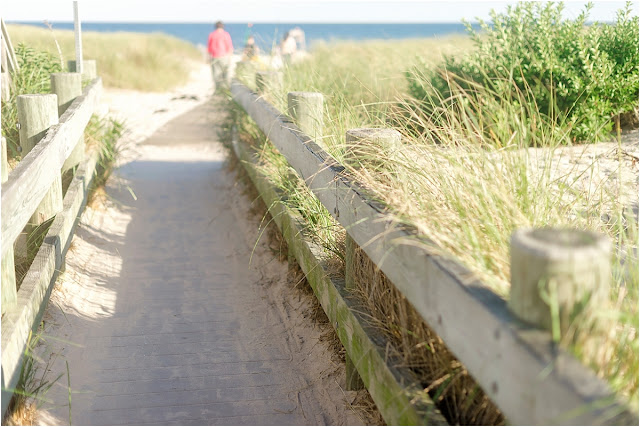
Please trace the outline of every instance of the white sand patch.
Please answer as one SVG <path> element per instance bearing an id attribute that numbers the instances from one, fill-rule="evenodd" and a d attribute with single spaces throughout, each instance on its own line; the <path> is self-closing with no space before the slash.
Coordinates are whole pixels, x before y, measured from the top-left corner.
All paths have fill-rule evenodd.
<path id="1" fill-rule="evenodd" d="M 120 121 L 125 125 L 126 129 L 123 141 L 124 145 L 140 143 L 150 136 L 166 123 L 193 108 L 207 101 L 212 93 L 212 78 L 209 64 L 193 62 L 193 69 L 191 73 L 189 83 L 170 92 L 152 93 L 120 89 L 105 89 L 103 94 L 101 111 L 105 115 Z"/>

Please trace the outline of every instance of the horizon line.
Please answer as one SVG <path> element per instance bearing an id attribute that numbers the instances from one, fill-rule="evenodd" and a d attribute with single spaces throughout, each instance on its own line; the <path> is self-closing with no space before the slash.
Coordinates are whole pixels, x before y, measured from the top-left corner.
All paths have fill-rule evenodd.
<path id="1" fill-rule="evenodd" d="M 316 24 L 323 25 L 358 25 L 362 24 L 371 25 L 382 25 L 395 24 L 399 25 L 434 24 L 463 24 L 467 23 L 474 24 L 479 24 L 482 22 L 477 20 L 473 21 L 383 21 L 283 21 L 230 21 L 223 20 L 223 24 L 279 24 L 302 25 Z M 103 20 L 97 21 L 88 20 L 80 22 L 83 24 L 186 24 L 215 25 L 215 22 L 209 21 L 132 21 L 127 20 L 119 21 L 111 21 Z M 73 20 L 6 20 L 6 24 L 31 24 L 35 23 L 44 24 L 45 22 L 54 23 L 73 24 Z M 613 23 L 616 21 L 606 21 L 588 20 L 586 24 L 601 23 Z M 491 21 L 481 21 L 487 23 L 491 23 Z"/>
<path id="2" fill-rule="evenodd" d="M 299 24 L 459 24 L 463 21 L 251 21 L 221 20 L 225 24 L 272 24 L 276 23 Z M 147 24 L 173 24 L 177 23 L 192 24 L 200 24 L 215 25 L 215 21 L 146 21 L 124 20 L 120 21 L 100 20 L 84 20 L 80 23 L 124 23 Z M 69 23 L 73 24 L 73 20 L 10 20 L 5 20 L 6 23 L 42 23 L 46 22 L 55 23 Z M 472 23 L 479 23 L 479 21 L 472 21 Z"/>

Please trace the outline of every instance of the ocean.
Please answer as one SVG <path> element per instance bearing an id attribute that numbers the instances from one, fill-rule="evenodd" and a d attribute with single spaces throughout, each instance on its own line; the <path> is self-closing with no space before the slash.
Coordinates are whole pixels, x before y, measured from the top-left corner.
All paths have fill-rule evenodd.
<path id="1" fill-rule="evenodd" d="M 286 32 L 298 26 L 304 31 L 307 47 L 312 47 L 314 43 L 321 41 L 346 40 L 398 39 L 436 37 L 452 34 L 463 34 L 467 31 L 462 23 L 422 23 L 400 24 L 314 24 L 278 23 L 255 23 L 250 29 L 247 23 L 225 23 L 225 29 L 230 33 L 235 50 L 241 50 L 249 33 L 253 35 L 259 47 L 264 51 L 270 51 L 272 46 L 280 42 Z M 149 33 L 162 32 L 182 39 L 197 45 L 206 45 L 208 36 L 213 29 L 213 23 L 107 23 L 83 22 L 82 27 L 83 31 L 111 32 L 124 31 L 128 32 Z M 52 22 L 53 29 L 73 29 L 73 22 Z M 15 22 L 21 24 L 34 25 L 44 27 L 43 22 Z"/>

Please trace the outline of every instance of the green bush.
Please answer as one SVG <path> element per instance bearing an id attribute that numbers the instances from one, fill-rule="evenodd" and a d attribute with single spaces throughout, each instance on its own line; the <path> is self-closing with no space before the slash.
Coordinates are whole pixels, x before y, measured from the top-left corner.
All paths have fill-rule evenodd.
<path id="1" fill-rule="evenodd" d="M 638 109 L 638 17 L 631 17 L 631 3 L 619 11 L 615 24 L 586 24 L 592 4 L 588 4 L 575 20 L 562 19 L 563 3 L 524 2 L 507 8 L 505 13 L 491 12 L 491 24 L 481 21 L 481 31 L 474 31 L 468 23 L 467 28 L 475 47 L 472 53 L 462 57 L 445 57 L 444 63 L 434 68 L 419 66 L 406 73 L 410 94 L 420 100 L 429 100 L 422 105 L 433 105 L 433 100 L 449 100 L 452 86 L 460 87 L 472 96 L 478 84 L 491 89 L 499 98 L 514 99 L 513 92 L 526 93 L 540 112 L 561 123 L 570 126 L 572 139 L 583 141 L 597 141 L 607 136 L 611 130 L 614 116 Z"/>

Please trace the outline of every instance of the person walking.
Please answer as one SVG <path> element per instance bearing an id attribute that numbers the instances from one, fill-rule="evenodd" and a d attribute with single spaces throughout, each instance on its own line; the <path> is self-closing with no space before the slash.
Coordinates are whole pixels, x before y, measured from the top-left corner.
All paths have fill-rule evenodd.
<path id="1" fill-rule="evenodd" d="M 233 50 L 233 46 L 231 38 L 228 32 L 224 30 L 224 25 L 220 20 L 215 25 L 215 30 L 209 34 L 208 43 L 208 52 L 210 56 L 214 88 L 214 93 L 219 85 L 224 82 L 230 87 L 231 79 L 231 62 Z"/>
<path id="2" fill-rule="evenodd" d="M 294 55 L 297 49 L 297 45 L 296 41 L 292 35 L 288 31 L 284 37 L 281 46 L 281 52 L 283 59 L 285 65 L 289 65 L 291 63 L 293 55 Z"/>
<path id="3" fill-rule="evenodd" d="M 255 44 L 255 40 L 253 36 L 251 34 L 247 39 L 243 52 L 244 56 L 247 60 L 258 60 L 258 56 L 259 50 L 258 46 Z"/>

